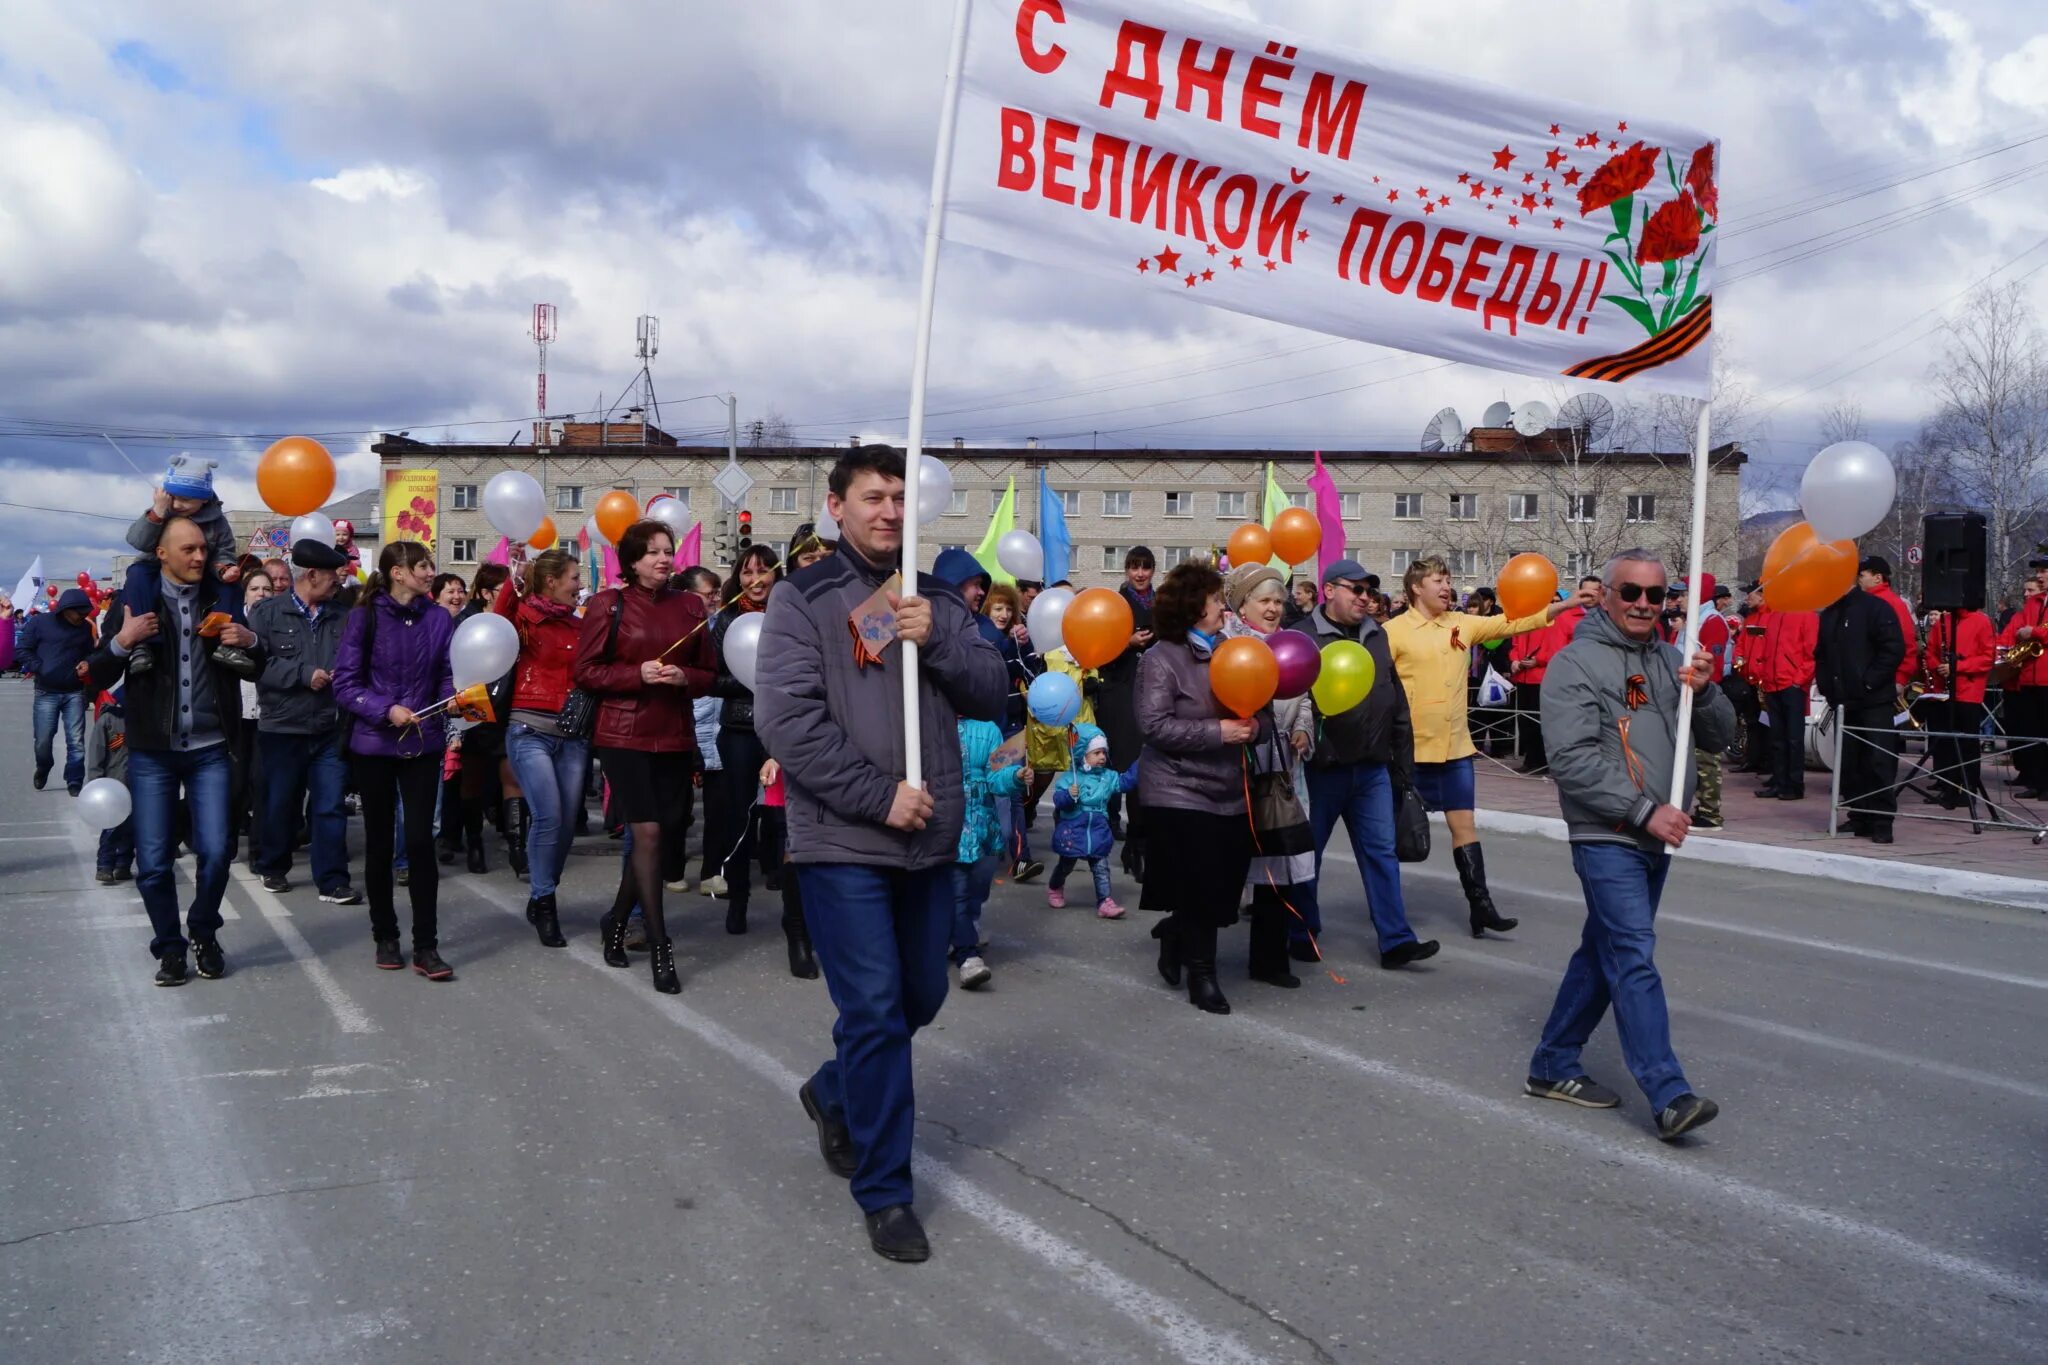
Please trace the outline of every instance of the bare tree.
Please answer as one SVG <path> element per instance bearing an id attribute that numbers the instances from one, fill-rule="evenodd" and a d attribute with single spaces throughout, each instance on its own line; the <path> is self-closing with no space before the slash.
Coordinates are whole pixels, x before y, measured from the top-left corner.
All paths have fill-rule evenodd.
<path id="1" fill-rule="evenodd" d="M 1919 444 L 1940 466 L 1952 496 L 1965 507 L 1982 512 L 1988 520 L 1988 595 L 1994 599 L 2010 587 L 2043 518 L 2048 514 L 2048 374 L 2048 351 L 2024 289 L 2018 282 L 1974 292 L 1962 313 L 1947 324 L 1945 348 L 1930 373 L 1941 407 L 1923 429 Z"/>
<path id="2" fill-rule="evenodd" d="M 764 415 L 749 422 L 744 429 L 746 444 L 752 447 L 791 447 L 798 444 L 792 423 L 776 409 L 771 408 Z"/>
<path id="3" fill-rule="evenodd" d="M 1819 432 L 1822 446 L 1826 446 L 1845 441 L 1868 441 L 1868 432 L 1860 401 L 1851 396 L 1834 399 L 1822 412 Z"/>

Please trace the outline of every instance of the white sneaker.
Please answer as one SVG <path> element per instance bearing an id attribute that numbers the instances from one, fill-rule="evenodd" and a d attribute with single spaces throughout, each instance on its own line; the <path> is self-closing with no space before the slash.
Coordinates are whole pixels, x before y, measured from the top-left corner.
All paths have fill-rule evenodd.
<path id="1" fill-rule="evenodd" d="M 666 881 L 663 884 L 666 891 L 678 893 L 687 893 L 690 888 L 688 879 L 672 881 Z"/>
<path id="2" fill-rule="evenodd" d="M 992 972 L 983 959 L 978 956 L 971 956 L 959 965 L 960 983 L 963 989 L 972 990 L 981 987 L 992 979 Z"/>
<path id="3" fill-rule="evenodd" d="M 704 880 L 700 886 L 700 893 L 707 897 L 722 898 L 727 895 L 727 885 L 724 877 L 715 875 Z"/>

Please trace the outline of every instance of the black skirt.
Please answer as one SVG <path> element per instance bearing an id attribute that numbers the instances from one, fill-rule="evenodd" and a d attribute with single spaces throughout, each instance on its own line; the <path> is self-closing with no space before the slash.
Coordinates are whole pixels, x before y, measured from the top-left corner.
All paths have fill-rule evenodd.
<path id="1" fill-rule="evenodd" d="M 688 751 L 658 752 L 600 746 L 595 752 L 610 790 L 609 810 L 613 818 L 629 824 L 657 823 L 665 827 L 688 827 L 694 753 Z"/>
<path id="2" fill-rule="evenodd" d="M 1146 806 L 1146 818 L 1149 853 L 1140 907 L 1146 911 L 1182 912 L 1220 928 L 1234 924 L 1254 849 L 1247 815 L 1228 816 L 1171 807 Z"/>

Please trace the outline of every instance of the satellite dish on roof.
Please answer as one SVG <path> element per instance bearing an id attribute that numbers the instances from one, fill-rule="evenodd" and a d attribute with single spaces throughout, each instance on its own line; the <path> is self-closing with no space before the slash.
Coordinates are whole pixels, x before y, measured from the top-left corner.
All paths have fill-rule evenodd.
<path id="1" fill-rule="evenodd" d="M 1490 428 L 1508 427 L 1511 423 L 1512 409 L 1506 401 L 1496 401 L 1486 408 L 1481 420 L 1481 425 Z"/>
<path id="2" fill-rule="evenodd" d="M 1613 428 L 1614 412 L 1611 402 L 1600 394 L 1587 392 L 1574 395 L 1565 402 L 1557 413 L 1557 424 L 1576 433 L 1578 449 L 1585 450 L 1597 449 L 1605 443 Z"/>
<path id="3" fill-rule="evenodd" d="M 1436 414 L 1427 426 L 1421 438 L 1420 449 L 1431 454 L 1457 450 L 1462 447 L 1465 436 L 1463 424 L 1455 409 L 1447 407 Z"/>
<path id="4" fill-rule="evenodd" d="M 1554 413 L 1548 404 L 1532 399 L 1512 409 L 1510 422 L 1516 432 L 1526 438 L 1533 438 L 1550 429 Z"/>

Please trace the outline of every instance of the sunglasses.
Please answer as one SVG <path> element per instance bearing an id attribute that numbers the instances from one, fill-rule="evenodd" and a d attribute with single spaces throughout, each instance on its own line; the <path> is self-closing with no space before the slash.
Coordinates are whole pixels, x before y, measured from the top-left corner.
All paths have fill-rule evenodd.
<path id="1" fill-rule="evenodd" d="M 1670 589 L 1665 585 L 1647 586 L 1632 583 L 1618 585 L 1613 589 L 1624 603 L 1633 603 L 1645 597 L 1652 605 L 1662 605 L 1671 593 Z"/>

